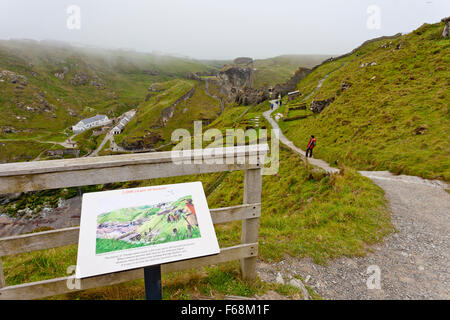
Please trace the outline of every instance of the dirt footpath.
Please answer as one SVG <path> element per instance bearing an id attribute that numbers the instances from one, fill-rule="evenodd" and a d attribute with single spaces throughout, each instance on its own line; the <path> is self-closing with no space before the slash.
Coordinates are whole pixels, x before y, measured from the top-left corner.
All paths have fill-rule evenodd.
<path id="1" fill-rule="evenodd" d="M 438 181 L 431 181 L 409 176 L 394 176 L 388 172 L 360 172 L 369 177 L 384 190 L 392 212 L 392 221 L 398 231 L 385 239 L 384 243 L 371 247 L 367 256 L 359 258 L 342 258 L 332 261 L 326 266 L 314 264 L 310 259 L 297 259 L 289 258 L 272 266 L 260 262 L 258 272 L 261 278 L 267 281 L 276 281 L 277 276 L 288 280 L 295 275 L 301 276 L 306 284 L 310 286 L 325 299 L 450 299 L 450 194 L 445 191 L 446 185 Z M 378 269 L 380 273 L 379 289 L 376 288 L 375 277 Z M 372 288 L 368 289 L 367 280 Z"/>
<path id="2" fill-rule="evenodd" d="M 280 263 L 273 265 L 260 264 L 258 270 L 261 278 L 266 281 L 273 281 L 289 279 L 294 275 L 300 275 L 310 287 L 326 299 L 450 299 L 450 195 L 447 191 L 450 187 L 445 183 L 435 180 L 431 181 L 412 176 L 395 176 L 386 171 L 360 171 L 362 175 L 366 176 L 383 189 L 391 210 L 391 217 L 397 232 L 385 239 L 384 243 L 368 248 L 373 252 L 362 258 L 343 258 L 329 262 L 329 266 L 320 266 L 307 259 L 296 259 L 288 258 Z M 304 157 L 304 151 L 297 147 L 280 132 L 279 140 L 293 151 Z M 339 171 L 322 160 L 312 158 L 309 162 L 331 173 Z M 270 110 L 263 113 L 274 129 L 279 129 L 278 123 L 269 115 L 274 111 Z M 379 272 L 379 287 L 375 278 Z M 368 280 L 372 288 L 368 289 Z"/>

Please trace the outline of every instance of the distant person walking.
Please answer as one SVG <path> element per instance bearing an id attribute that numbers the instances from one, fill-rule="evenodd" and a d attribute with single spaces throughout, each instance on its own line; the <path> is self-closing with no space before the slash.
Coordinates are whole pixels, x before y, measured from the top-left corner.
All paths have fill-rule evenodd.
<path id="1" fill-rule="evenodd" d="M 314 148 L 316 145 L 316 140 L 314 136 L 315 135 L 311 135 L 311 136 L 310 140 L 307 146 L 306 154 L 306 158 L 308 157 L 308 153 L 310 157 L 312 157 L 312 153 Z"/>

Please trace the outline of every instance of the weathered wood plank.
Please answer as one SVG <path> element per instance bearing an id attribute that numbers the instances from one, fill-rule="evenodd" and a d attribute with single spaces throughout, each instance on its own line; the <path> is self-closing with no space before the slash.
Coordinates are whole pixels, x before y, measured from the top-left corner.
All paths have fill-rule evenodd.
<path id="1" fill-rule="evenodd" d="M 247 219 L 251 218 L 260 217 L 261 213 L 261 203 L 253 203 L 251 204 L 246 204 L 237 206 L 215 209 L 210 209 L 212 219 L 214 224 L 226 223 L 229 222 L 239 220 Z"/>
<path id="2" fill-rule="evenodd" d="M 32 251 L 49 249 L 68 245 L 77 244 L 79 239 L 79 227 L 72 227 L 63 229 L 47 231 L 3 238 L 0 239 L 0 257 L 3 256 L 12 255 Z"/>
<path id="3" fill-rule="evenodd" d="M 121 283 L 129 281 L 143 278 L 143 268 L 133 270 L 82 279 L 80 281 L 80 289 L 69 289 L 67 284 L 75 281 L 74 277 L 65 277 L 7 287 L 0 289 L 0 300 L 5 300 L 20 299 L 25 300 L 41 298 L 72 292 Z M 180 261 L 162 265 L 162 273 L 167 273 L 200 267 L 239 259 L 245 257 L 257 257 L 258 243 L 252 243 L 221 249 L 220 254 L 188 260 Z"/>
<path id="4" fill-rule="evenodd" d="M 266 143 L 261 145 L 253 145 L 232 147 L 173 151 L 161 152 L 155 152 L 136 154 L 117 155 L 96 157 L 87 157 L 81 158 L 43 161 L 12 163 L 0 164 L 0 177 L 26 175 L 44 173 L 75 171 L 94 169 L 101 169 L 117 167 L 123 167 L 138 164 L 153 164 L 170 163 L 175 164 L 188 163 L 192 163 L 194 159 L 203 163 L 215 164 L 228 156 L 237 157 L 259 155 L 264 156 L 268 151 L 268 147 Z"/>
<path id="5" fill-rule="evenodd" d="M 177 176 L 194 175 L 198 174 L 259 168 L 263 166 L 265 151 L 251 152 L 231 152 L 232 157 L 225 157 L 227 148 L 218 149 L 210 149 L 198 150 L 200 157 L 200 163 L 195 163 L 198 159 L 194 151 L 190 157 L 176 157 L 170 158 L 166 155 L 161 158 L 157 158 L 153 155 L 143 154 L 143 159 L 139 159 L 139 155 L 133 155 L 125 160 L 115 158 L 123 156 L 112 156 L 35 162 L 31 165 L 27 163 L 0 164 L 0 194 L 33 191 L 109 183 L 141 180 Z M 188 159 L 190 163 L 184 163 L 180 159 Z M 217 152 L 212 156 L 208 156 L 212 151 Z M 73 160 L 80 160 L 83 164 Z M 205 157 L 202 161 L 201 156 Z"/>
<path id="6" fill-rule="evenodd" d="M 138 164 L 121 167 L 117 167 L 76 171 L 45 173 L 15 176 L 0 177 L 0 194 L 33 191 L 62 188 L 111 183 L 117 182 L 138 181 L 157 178 L 178 176 L 193 175 L 216 172 L 241 170 L 255 167 L 255 165 L 245 164 L 237 164 L 207 165 L 203 164 L 181 165 L 177 165 L 169 163 L 162 163 L 158 164 Z"/>
<path id="7" fill-rule="evenodd" d="M 262 181 L 262 169 L 254 169 L 245 171 L 244 186 L 244 203 L 261 203 Z M 247 219 L 242 221 L 242 228 L 241 241 L 243 244 L 248 243 L 254 243 L 258 242 L 259 222 L 259 217 Z M 245 258 L 240 261 L 242 275 L 244 279 L 254 279 L 256 276 L 256 266 L 257 260 L 256 256 L 254 257 Z"/>
<path id="8" fill-rule="evenodd" d="M 49 249 L 69 245 L 77 244 L 79 237 L 79 227 L 73 227 L 57 230 L 47 231 L 38 233 L 15 236 L 4 238 L 0 238 L 0 257 L 3 256 L 16 254 L 26 252 Z M 261 207 L 261 203 L 254 203 L 231 207 L 212 209 L 210 210 L 213 223 L 216 224 L 256 217 L 260 217 Z"/>

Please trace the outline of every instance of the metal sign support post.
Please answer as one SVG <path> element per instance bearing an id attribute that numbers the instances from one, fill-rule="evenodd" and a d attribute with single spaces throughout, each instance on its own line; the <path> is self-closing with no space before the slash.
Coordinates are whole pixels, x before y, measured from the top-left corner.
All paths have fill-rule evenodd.
<path id="1" fill-rule="evenodd" d="M 156 265 L 152 266 L 144 267 L 144 276 L 145 288 L 146 300 L 162 300 L 161 279 L 161 265 Z"/>

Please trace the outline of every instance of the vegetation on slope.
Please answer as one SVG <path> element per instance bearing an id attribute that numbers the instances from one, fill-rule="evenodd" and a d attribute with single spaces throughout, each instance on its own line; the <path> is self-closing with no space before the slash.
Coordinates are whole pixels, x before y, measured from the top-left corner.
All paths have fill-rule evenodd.
<path id="1" fill-rule="evenodd" d="M 325 263 L 330 259 L 342 256 L 364 255 L 366 246 L 379 241 L 393 229 L 381 189 L 354 171 L 343 167 L 340 174 L 329 175 L 317 169 L 308 167 L 300 157 L 281 147 L 280 154 L 280 170 L 276 175 L 263 177 L 262 210 L 260 232 L 259 258 L 268 262 L 282 260 L 286 254 L 295 257 L 310 257 L 319 263 Z M 192 119 L 201 119 L 200 113 L 208 113 L 207 120 L 212 119 L 209 115 L 217 115 L 220 105 L 217 100 L 205 95 L 204 84 L 193 81 L 176 79 L 159 84 L 159 91 L 138 107 L 138 113 L 122 136 L 117 137 L 119 142 L 141 137 L 154 130 L 165 138 L 174 127 L 190 127 Z M 225 294 L 251 296 L 271 289 L 291 297 L 301 297 L 299 291 L 289 286 L 269 285 L 259 281 L 247 282 L 239 279 L 239 267 L 237 261 L 226 264 L 166 275 L 163 280 L 165 298 L 176 299 L 192 298 L 201 295 L 219 298 Z M 67 267 L 76 263 L 76 246 L 60 248 L 5 257 L 3 264 L 8 285 L 65 276 Z M 99 190 L 176 183 L 202 180 L 210 208 L 242 204 L 243 186 L 243 172 L 233 172 L 158 179 L 147 181 L 111 184 L 83 188 L 84 192 Z M 240 107 L 228 106 L 220 116 L 210 124 L 209 128 L 217 128 L 223 131 L 228 128 L 248 128 L 254 126 L 254 117 L 260 117 L 260 127 L 268 127 L 261 114 L 269 108 L 268 101 L 254 107 Z M 135 299 L 143 298 L 143 282 L 139 280 L 120 285 L 69 294 L 58 298 L 81 299 L 112 299 L 116 298 Z M 215 226 L 221 247 L 240 243 L 240 222 Z M 161 112 L 192 89 L 196 89 L 191 99 L 176 104 L 174 115 L 164 128 L 154 128 L 160 120 Z M 183 116 L 189 110 L 196 118 Z M 74 195 L 72 188 L 65 191 Z"/>
<path id="2" fill-rule="evenodd" d="M 193 133 L 194 121 L 202 121 L 206 124 L 211 122 L 218 117 L 221 112 L 220 101 L 207 95 L 205 91 L 205 83 L 191 80 L 177 80 L 161 83 L 158 88 L 159 92 L 154 93 L 147 102 L 143 103 L 139 106 L 137 114 L 127 126 L 122 134 L 115 137 L 117 143 L 120 143 L 125 146 L 137 148 L 152 148 L 159 145 L 170 143 L 172 132 L 179 128 L 187 129 Z"/>
<path id="3" fill-rule="evenodd" d="M 286 82 L 294 73 L 300 67 L 311 68 L 330 57 L 325 55 L 285 55 L 272 58 L 256 60 L 254 62 L 254 68 L 256 69 L 254 79 L 254 88 L 261 88 L 265 85 L 270 86 L 274 86 L 277 84 Z"/>
<path id="4" fill-rule="evenodd" d="M 366 170 L 388 170 L 397 174 L 408 174 L 429 178 L 450 179 L 450 143 L 449 88 L 450 71 L 447 67 L 450 63 L 450 40 L 441 37 L 443 23 L 431 25 L 425 25 L 411 33 L 392 40 L 383 40 L 367 44 L 350 56 L 322 65 L 300 82 L 298 87 L 303 96 L 289 104 L 291 108 L 300 103 L 306 102 L 308 107 L 313 100 L 324 100 L 335 97 L 334 101 L 319 114 L 306 113 L 309 117 L 304 119 L 279 123 L 285 134 L 300 147 L 304 148 L 310 135 L 314 134 L 319 142 L 314 155 L 332 164 L 339 163 Z M 322 87 L 306 101 L 302 101 L 309 93 L 313 92 L 318 82 L 327 74 L 329 74 Z M 351 87 L 346 90 L 341 89 L 344 82 Z M 300 113 L 289 111 L 287 116 L 291 117 Z"/>
<path id="5" fill-rule="evenodd" d="M 113 51 L 72 47 L 64 44 L 42 43 L 31 41 L 0 41 L 0 111 L 3 115 L 0 119 L 0 139 L 6 140 L 27 141 L 31 139 L 58 141 L 64 141 L 70 133 L 70 127 L 80 120 L 98 114 L 105 114 L 111 117 L 116 117 L 144 102 L 149 86 L 153 83 L 185 77 L 192 72 L 206 72 L 211 69 L 203 64 L 189 60 L 125 51 Z M 16 152 L 1 160 L 15 159 L 19 161 L 25 158 L 32 158 L 42 150 L 38 143 L 33 147 L 23 153 L 17 149 L 7 151 Z"/>
<path id="6" fill-rule="evenodd" d="M 280 171 L 275 176 L 263 176 L 262 210 L 260 232 L 259 258 L 268 262 L 282 260 L 286 254 L 296 257 L 312 257 L 316 262 L 325 263 L 329 259 L 341 256 L 364 255 L 366 246 L 380 240 L 387 234 L 393 230 L 383 195 L 383 191 L 369 180 L 349 169 L 343 169 L 339 175 L 329 175 L 321 171 L 307 166 L 300 157 L 282 147 L 280 153 Z M 298 290 L 288 286 L 270 285 L 259 282 L 247 282 L 239 279 L 239 266 L 237 262 L 167 275 L 163 277 L 164 294 L 167 299 L 184 299 L 204 295 L 219 298 L 225 294 L 248 296 L 260 294 L 270 289 L 291 297 L 300 297 Z M 28 253 L 4 258 L 4 267 L 6 280 L 9 285 L 64 276 L 68 266 L 76 263 L 76 245 L 39 252 Z M 133 183 L 119 183 L 107 185 L 108 189 L 176 183 L 191 181 L 202 181 L 208 198 L 208 203 L 211 208 L 242 204 L 243 186 L 243 172 L 233 172 L 224 174 L 220 173 L 158 179 Z M 143 299 L 143 281 L 135 281 L 129 283 L 70 294 L 58 298 L 83 299 L 111 299 L 120 297 L 128 299 Z M 211 126 L 215 124 L 221 129 L 244 127 L 256 116 L 262 117 L 258 107 L 248 108 L 239 107 L 235 108 L 229 107 Z M 240 222 L 215 226 L 221 247 L 234 245 L 240 242 Z M 239 114 L 241 120 L 235 123 L 233 114 Z M 104 186 L 97 186 L 94 190 L 101 190 Z M 130 294 L 123 294 L 124 289 Z"/>

